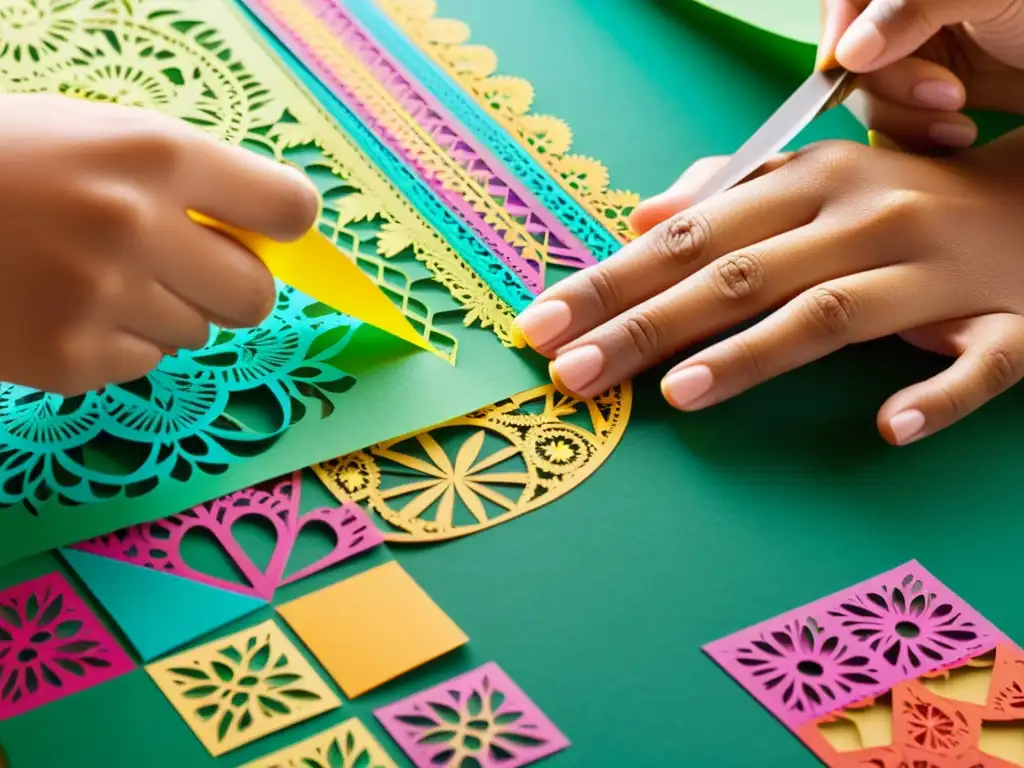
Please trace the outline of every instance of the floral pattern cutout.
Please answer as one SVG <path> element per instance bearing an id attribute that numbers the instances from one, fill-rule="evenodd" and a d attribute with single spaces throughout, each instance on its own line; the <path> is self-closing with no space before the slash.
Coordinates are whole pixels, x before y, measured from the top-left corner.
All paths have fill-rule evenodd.
<path id="1" fill-rule="evenodd" d="M 133 669 L 132 661 L 61 574 L 52 573 L 4 590 L 0 592 L 0 721 L 110 680 Z"/>
<path id="2" fill-rule="evenodd" d="M 376 710 L 375 715 L 415 765 L 419 768 L 478 766 L 485 768 L 500 766 L 511 768 L 528 765 L 568 747 L 570 742 L 540 711 L 497 665 L 491 662 L 475 670 L 389 706 Z"/>
<path id="3" fill-rule="evenodd" d="M 333 728 L 283 750 L 250 763 L 242 768 L 397 768 L 385 750 L 358 719 L 352 718 Z"/>
<path id="4" fill-rule="evenodd" d="M 352 503 L 333 508 L 321 508 L 300 513 L 301 471 L 285 477 L 243 490 L 162 520 L 131 527 L 78 544 L 75 549 L 191 579 L 212 586 L 249 595 L 270 601 L 278 587 L 307 577 L 381 544 L 384 539 L 359 507 Z M 200 530 L 209 534 L 235 566 L 247 583 L 240 583 L 198 571 L 185 561 L 181 550 L 185 537 Z M 236 523 L 247 518 L 258 518 L 268 523 L 275 536 L 273 551 L 265 567 L 258 566 L 235 537 L 233 530 Z M 332 550 L 314 562 L 288 573 L 288 567 L 295 545 L 303 531 L 315 528 L 327 531 L 334 543 Z"/>
<path id="5" fill-rule="evenodd" d="M 270 620 L 245 631 L 212 642 L 150 665 L 145 669 L 211 755 L 218 756 L 284 728 L 341 706 L 341 702 L 274 622 Z"/>
<path id="6" fill-rule="evenodd" d="M 815 718 L 891 688 L 894 684 L 949 666 L 989 651 L 1006 638 L 993 626 L 913 560 L 878 577 L 707 645 L 705 651 L 791 730 Z M 840 652 L 847 666 L 838 665 Z M 849 660 L 856 659 L 856 668 L 850 668 Z"/>

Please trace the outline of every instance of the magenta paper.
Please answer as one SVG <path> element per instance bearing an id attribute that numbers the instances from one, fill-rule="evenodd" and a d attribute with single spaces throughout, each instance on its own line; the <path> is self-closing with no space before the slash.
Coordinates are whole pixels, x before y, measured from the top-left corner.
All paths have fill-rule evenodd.
<path id="1" fill-rule="evenodd" d="M 885 574 L 704 646 L 706 653 L 791 730 L 815 718 L 889 689 L 894 685 L 990 650 L 1007 639 L 991 624 L 914 560 Z"/>
<path id="2" fill-rule="evenodd" d="M 304 578 L 382 543 L 383 537 L 357 505 L 350 503 L 337 508 L 322 508 L 300 514 L 301 473 L 297 473 L 261 486 L 246 489 L 165 519 L 132 527 L 78 544 L 72 548 L 136 565 L 152 568 L 220 588 L 269 600 L 279 586 Z M 185 535 L 197 528 L 207 529 L 249 583 L 243 584 L 215 577 L 195 570 L 184 561 L 180 546 Z M 272 525 L 276 536 L 276 543 L 266 569 L 259 569 L 232 534 L 233 524 L 247 516 L 260 516 Z M 303 530 L 309 525 L 319 525 L 329 530 L 335 538 L 335 545 L 332 551 L 315 562 L 287 576 L 285 572 L 294 546 Z"/>
<path id="3" fill-rule="evenodd" d="M 531 764 L 568 747 L 571 743 L 495 663 L 492 662 L 437 686 L 375 711 L 376 717 L 417 768 L 459 768 L 468 757 L 482 768 L 514 768 Z"/>
<path id="4" fill-rule="evenodd" d="M 135 665 L 60 573 L 52 573 L 0 591 L 0 721 L 20 714 L 102 683 L 131 671 Z"/>

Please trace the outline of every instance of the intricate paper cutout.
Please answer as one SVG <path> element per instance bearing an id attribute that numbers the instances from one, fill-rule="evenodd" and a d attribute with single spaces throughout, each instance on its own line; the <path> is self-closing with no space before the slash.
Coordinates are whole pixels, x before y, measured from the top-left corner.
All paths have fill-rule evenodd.
<path id="1" fill-rule="evenodd" d="M 385 751 L 359 719 L 352 718 L 335 727 L 280 751 L 248 764 L 241 768 L 398 768 Z"/>
<path id="2" fill-rule="evenodd" d="M 64 548 L 60 554 L 146 663 L 264 607 L 266 602 L 249 596 L 227 591 L 152 569 L 140 568 L 117 560 Z"/>
<path id="3" fill-rule="evenodd" d="M 413 206 L 259 48 L 254 38 L 233 18 L 225 4 L 158 0 L 118 3 L 101 0 L 70 0 L 36 7 L 26 19 L 0 18 L 0 40 L 9 41 L 0 60 L 0 78 L 6 91 L 48 91 L 151 108 L 191 120 L 230 142 L 241 143 L 307 170 L 325 194 L 321 230 L 374 278 L 432 343 L 454 355 L 455 340 L 433 327 L 437 314 L 466 308 L 466 320 L 492 327 L 507 342 L 513 308 L 495 294 L 496 285 L 522 305 L 531 298 L 511 273 L 482 247 L 459 249 L 486 282 L 422 219 Z M 328 362 L 343 351 L 354 330 L 353 322 L 284 287 L 272 318 L 259 329 L 218 333 L 206 350 L 174 356 L 143 381 L 68 399 L 8 385 L 0 386 L 0 503 L 38 506 L 57 497 L 61 504 L 95 503 L 121 494 L 142 495 L 167 478 L 183 481 L 196 474 L 214 474 L 256 451 L 266 450 L 285 429 L 301 419 L 327 416 L 354 381 Z M 261 418 L 247 419 L 238 403 L 251 407 L 254 400 L 261 402 Z M 444 284 L 456 301 L 440 302 L 434 282 Z"/>
<path id="4" fill-rule="evenodd" d="M 972 658 L 958 665 L 915 679 L 898 682 L 885 696 L 867 699 L 801 726 L 796 732 L 803 742 L 830 768 L 851 768 L 858 766 L 881 768 L 1000 768 L 1024 765 L 1024 720 L 1019 719 L 1021 712 L 1009 713 L 1000 707 L 1000 692 L 1015 684 L 1024 684 L 1024 665 L 1017 663 L 1024 655 L 1009 643 L 997 646 L 994 667 L 990 656 Z M 937 694 L 931 685 L 937 680 L 947 682 L 946 691 L 959 693 L 959 699 Z M 991 684 L 983 687 L 984 698 L 977 702 L 978 681 L 984 679 Z M 968 682 L 963 685 L 951 685 L 958 678 Z M 877 719 L 874 714 L 890 720 L 887 724 Z"/>
<path id="5" fill-rule="evenodd" d="M 63 577 L 57 573 L 52 573 L 0 591 L 0 721 L 92 687 L 131 671 L 135 665 Z"/>
<path id="6" fill-rule="evenodd" d="M 704 650 L 724 669 L 788 727 L 795 728 L 812 719 L 888 689 L 897 682 L 922 675 L 992 649 L 1005 638 L 992 625 L 928 573 L 914 560 L 902 567 L 818 601 L 709 644 Z"/>
<path id="7" fill-rule="evenodd" d="M 515 190 L 520 184 L 493 159 L 489 160 L 471 137 L 458 135 L 461 129 L 430 96 L 419 92 L 413 81 L 402 73 L 384 50 L 333 0 L 245 0 L 248 5 L 336 95 L 357 112 L 464 218 L 536 295 L 544 288 L 546 263 L 556 263 L 577 268 L 596 263 L 587 250 L 524 189 Z"/>
<path id="8" fill-rule="evenodd" d="M 396 562 L 392 561 L 277 607 L 280 614 L 349 698 L 354 698 L 469 642 L 466 635 Z"/>
<path id="9" fill-rule="evenodd" d="M 218 756 L 284 728 L 342 706 L 341 702 L 274 622 L 270 620 L 238 633 L 187 651 L 146 667 L 147 672 L 210 753 Z"/>
<path id="10" fill-rule="evenodd" d="M 217 587 L 270 601 L 278 587 L 307 577 L 382 543 L 383 538 L 357 505 L 349 503 L 337 508 L 320 508 L 300 514 L 301 472 L 237 492 L 179 514 L 151 523 L 144 523 L 75 545 L 75 549 L 172 574 Z M 202 528 L 215 539 L 248 582 L 242 584 L 200 572 L 186 563 L 181 554 L 182 543 L 187 534 Z M 232 530 L 237 521 L 255 515 L 271 524 L 276 536 L 274 550 L 265 569 L 257 566 L 236 539 Z M 286 576 L 286 569 L 295 544 L 303 530 L 310 526 L 318 526 L 330 531 L 335 541 L 333 550 L 316 561 Z"/>
<path id="11" fill-rule="evenodd" d="M 633 193 L 609 189 L 608 171 L 595 159 L 570 154 L 573 133 L 567 124 L 553 116 L 529 114 L 534 94 L 532 84 L 520 78 L 496 75 L 497 57 L 491 49 L 478 44 L 469 44 L 470 31 L 463 22 L 452 19 L 435 18 L 436 4 L 433 0 L 377 0 L 377 4 L 401 30 L 468 93 L 542 164 L 568 193 L 598 221 L 623 242 L 634 236 L 628 225 L 627 217 L 640 199 Z"/>
<path id="12" fill-rule="evenodd" d="M 313 467 L 320 478 L 339 500 L 359 502 L 393 528 L 383 535 L 391 542 L 438 541 L 472 534 L 518 517 L 555 500 L 588 478 L 609 456 L 620 440 L 628 422 L 633 394 L 629 382 L 594 400 L 582 401 L 559 394 L 552 385 L 536 388 L 484 409 L 411 436 L 397 438 Z"/>
<path id="13" fill-rule="evenodd" d="M 513 768 L 531 764 L 570 746 L 570 742 L 505 673 L 492 661 L 477 669 L 403 700 L 375 711 L 376 716 L 417 768 L 434 768 L 441 766 L 479 765 L 483 768 L 502 766 Z"/>

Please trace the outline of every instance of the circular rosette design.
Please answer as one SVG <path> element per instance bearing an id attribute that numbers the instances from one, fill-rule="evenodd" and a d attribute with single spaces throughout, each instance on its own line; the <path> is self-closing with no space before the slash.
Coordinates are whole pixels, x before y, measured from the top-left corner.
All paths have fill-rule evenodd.
<path id="1" fill-rule="evenodd" d="M 0 6 L 0 70 L 10 73 L 15 83 L 29 80 L 34 73 L 63 66 L 73 59 L 79 50 L 75 43 L 83 28 L 81 8 L 91 5 L 68 0 L 9 0 Z"/>
<path id="2" fill-rule="evenodd" d="M 389 441 L 314 467 L 319 477 L 339 500 L 359 503 L 382 520 L 386 539 L 395 542 L 439 541 L 476 533 L 539 508 L 570 491 L 603 464 L 619 442 L 628 422 L 632 393 L 628 383 L 597 399 L 585 401 L 562 396 L 550 385 L 527 391 L 510 399 L 414 435 Z"/>

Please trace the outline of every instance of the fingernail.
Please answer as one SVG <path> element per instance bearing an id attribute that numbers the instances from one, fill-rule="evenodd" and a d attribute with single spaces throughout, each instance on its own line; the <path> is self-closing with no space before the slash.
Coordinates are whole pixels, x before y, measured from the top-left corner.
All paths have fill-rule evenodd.
<path id="1" fill-rule="evenodd" d="M 918 410 L 912 409 L 898 413 L 891 418 L 889 424 L 898 445 L 905 445 L 920 436 L 925 426 L 926 420 L 924 414 Z"/>
<path id="2" fill-rule="evenodd" d="M 835 54 L 838 61 L 848 69 L 858 71 L 869 67 L 873 61 L 881 55 L 885 47 L 885 41 L 884 37 L 876 24 L 864 18 L 860 18 L 854 22 L 841 38 L 837 45 Z"/>
<path id="3" fill-rule="evenodd" d="M 670 373 L 663 379 L 661 387 L 663 395 L 673 407 L 683 410 L 702 397 L 710 390 L 714 382 L 713 374 L 710 368 L 704 365 L 696 365 Z"/>
<path id="4" fill-rule="evenodd" d="M 571 310 L 565 302 L 558 300 L 548 300 L 532 305 L 522 312 L 513 322 L 511 330 L 513 343 L 520 348 L 527 345 L 535 349 L 542 347 L 553 341 L 570 327 L 571 319 Z"/>
<path id="5" fill-rule="evenodd" d="M 966 148 L 973 145 L 977 137 L 977 128 L 972 125 L 961 123 L 934 123 L 928 129 L 928 135 L 935 143 L 954 148 Z"/>
<path id="6" fill-rule="evenodd" d="M 914 86 L 911 91 L 912 96 L 922 107 L 944 110 L 958 110 L 963 107 L 965 98 L 963 91 L 958 85 L 940 80 L 924 80 Z"/>
<path id="7" fill-rule="evenodd" d="M 602 352 L 597 346 L 587 345 L 569 351 L 559 356 L 550 364 L 549 369 L 553 382 L 558 390 L 571 394 L 583 394 L 587 387 L 600 376 L 604 368 L 604 357 Z"/>

